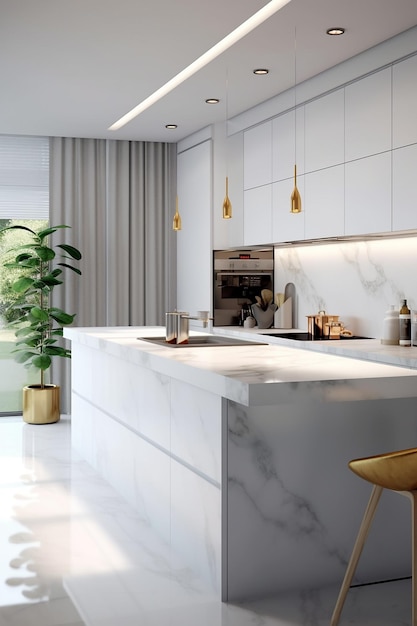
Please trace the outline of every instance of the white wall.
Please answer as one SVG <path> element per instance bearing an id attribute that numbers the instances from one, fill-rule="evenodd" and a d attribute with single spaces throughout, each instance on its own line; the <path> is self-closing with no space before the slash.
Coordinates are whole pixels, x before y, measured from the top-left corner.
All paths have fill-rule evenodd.
<path id="1" fill-rule="evenodd" d="M 307 321 L 305 316 L 314 314 L 323 309 L 330 315 L 340 315 L 340 319 L 356 334 L 377 338 L 381 337 L 384 314 L 391 304 L 399 308 L 401 298 L 407 298 L 410 309 L 417 309 L 417 282 L 416 278 L 417 256 L 417 237 L 387 239 L 359 242 L 346 242 L 297 246 L 289 248 L 275 248 L 275 290 L 282 293 L 286 283 L 291 282 L 295 285 L 296 294 L 297 326 L 302 329 L 307 330 Z"/>
<path id="2" fill-rule="evenodd" d="M 177 309 L 194 314 L 199 310 L 211 310 L 211 221 L 212 191 L 211 160 L 212 143 L 210 139 L 205 141 L 178 154 L 177 167 L 177 189 L 179 205 L 179 211 L 182 221 L 182 230 L 177 232 Z"/>

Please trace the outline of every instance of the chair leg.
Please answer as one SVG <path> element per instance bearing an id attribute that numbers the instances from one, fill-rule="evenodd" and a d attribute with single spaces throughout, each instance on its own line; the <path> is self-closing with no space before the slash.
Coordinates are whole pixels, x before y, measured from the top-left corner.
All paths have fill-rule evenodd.
<path id="1" fill-rule="evenodd" d="M 407 493 L 410 497 L 412 506 L 412 626 L 417 626 L 417 518 L 416 514 L 417 496 L 417 491 L 412 491 Z"/>
<path id="2" fill-rule="evenodd" d="M 339 594 L 331 620 L 331 626 L 337 626 L 351 582 L 353 577 L 364 545 L 379 501 L 383 488 L 377 485 L 374 485 L 356 540 L 352 553 Z M 412 626 L 417 626 L 414 622 Z"/>

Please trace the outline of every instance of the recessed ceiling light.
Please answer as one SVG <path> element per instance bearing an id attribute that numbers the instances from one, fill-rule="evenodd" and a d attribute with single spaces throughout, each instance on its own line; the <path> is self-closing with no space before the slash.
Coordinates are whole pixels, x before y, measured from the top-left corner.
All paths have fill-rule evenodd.
<path id="1" fill-rule="evenodd" d="M 258 69 L 254 69 L 253 72 L 256 75 L 265 75 L 269 73 L 269 70 L 264 68 L 260 68 Z"/>
<path id="2" fill-rule="evenodd" d="M 345 33 L 345 29 L 340 27 L 335 27 L 327 29 L 326 34 L 334 36 L 341 35 Z"/>
<path id="3" fill-rule="evenodd" d="M 118 130 L 156 102 L 158 101 L 186 80 L 219 56 L 268 19 L 292 0 L 270 0 L 268 3 L 199 57 L 175 76 L 110 126 L 109 130 Z"/>
<path id="4" fill-rule="evenodd" d="M 165 127 L 165 128 L 170 130 L 177 129 L 177 125 L 175 124 L 167 124 Z"/>
<path id="5" fill-rule="evenodd" d="M 209 98 L 204 101 L 208 104 L 217 104 L 219 103 L 219 99 L 215 98 Z"/>

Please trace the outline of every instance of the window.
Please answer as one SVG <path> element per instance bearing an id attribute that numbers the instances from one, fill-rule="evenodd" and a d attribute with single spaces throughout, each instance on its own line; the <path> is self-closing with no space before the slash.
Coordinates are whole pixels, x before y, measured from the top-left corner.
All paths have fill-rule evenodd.
<path id="1" fill-rule="evenodd" d="M 49 139 L 44 137 L 25 137 L 0 135 L 0 229 L 12 223 L 25 224 L 37 228 L 43 221 L 46 225 L 49 219 Z M 8 290 L 8 270 L 2 266 L 6 259 L 6 252 L 10 247 L 11 233 L 4 233 L 0 238 L 0 415 L 21 412 L 22 406 L 22 386 L 37 381 L 29 371 L 14 361 L 12 353 L 15 341 L 14 332 L 6 327 L 5 312 L 12 299 Z"/>

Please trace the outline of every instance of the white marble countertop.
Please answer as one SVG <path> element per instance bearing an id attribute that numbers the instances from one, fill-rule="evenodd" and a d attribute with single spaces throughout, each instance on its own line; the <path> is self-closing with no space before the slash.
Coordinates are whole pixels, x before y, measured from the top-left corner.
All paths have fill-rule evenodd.
<path id="1" fill-rule="evenodd" d="M 161 327 L 126 327 L 82 328 L 71 327 L 64 330 L 64 336 L 73 341 L 105 352 L 154 371 L 183 381 L 236 402 L 249 406 L 274 405 L 298 402 L 323 402 L 397 398 L 417 396 L 417 370 L 331 354 L 325 351 L 299 348 L 290 339 L 283 345 L 284 339 L 263 345 L 249 345 L 233 347 L 174 348 L 157 345 L 136 339 L 141 336 L 164 336 L 165 329 Z M 253 333 L 248 333 L 252 339 L 259 338 Z"/>
<path id="2" fill-rule="evenodd" d="M 402 367 L 417 369 L 417 346 L 406 347 L 383 345 L 379 339 L 342 340 L 308 341 L 292 340 L 280 337 L 280 333 L 297 332 L 307 332 L 299 329 L 286 330 L 272 329 L 261 330 L 256 328 L 250 329 L 232 326 L 214 328 L 213 333 L 263 341 L 273 344 L 287 346 L 358 359 Z"/>

